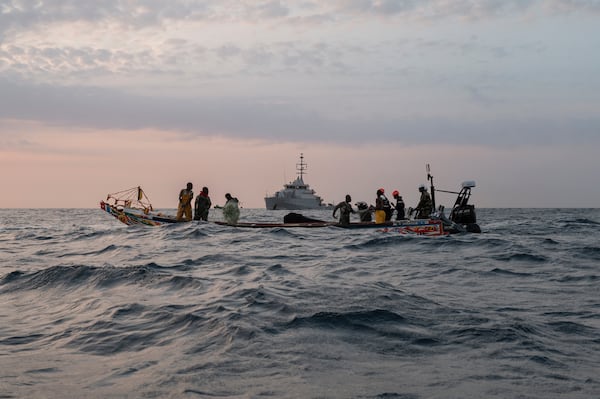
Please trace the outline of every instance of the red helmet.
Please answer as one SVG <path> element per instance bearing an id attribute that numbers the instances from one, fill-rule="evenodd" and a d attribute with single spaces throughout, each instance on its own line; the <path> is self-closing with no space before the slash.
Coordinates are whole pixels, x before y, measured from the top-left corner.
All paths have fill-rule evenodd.
<path id="1" fill-rule="evenodd" d="M 381 191 L 382 195 L 385 191 L 384 188 L 381 188 L 377 191 Z"/>
<path id="2" fill-rule="evenodd" d="M 394 197 L 399 195 L 399 194 L 398 190 L 394 190 L 392 194 Z"/>

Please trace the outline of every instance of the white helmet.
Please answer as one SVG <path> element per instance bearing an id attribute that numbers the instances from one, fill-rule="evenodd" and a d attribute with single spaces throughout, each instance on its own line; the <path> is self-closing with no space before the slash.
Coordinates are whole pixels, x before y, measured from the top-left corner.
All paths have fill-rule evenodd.
<path id="1" fill-rule="evenodd" d="M 418 188 L 420 192 L 421 191 L 427 191 L 427 187 L 423 184 L 420 184 Z"/>
<path id="2" fill-rule="evenodd" d="M 355 204 L 359 209 L 364 210 L 362 209 L 367 209 L 368 207 L 367 203 L 363 201 L 360 201 Z"/>

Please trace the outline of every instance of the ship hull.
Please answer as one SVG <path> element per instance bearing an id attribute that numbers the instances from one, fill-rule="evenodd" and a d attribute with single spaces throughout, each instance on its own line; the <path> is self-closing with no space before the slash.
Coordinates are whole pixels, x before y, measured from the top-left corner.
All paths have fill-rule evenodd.
<path id="1" fill-rule="evenodd" d="M 316 194 L 314 190 L 310 188 L 310 186 L 304 182 L 303 177 L 307 166 L 304 162 L 303 153 L 300 156 L 300 162 L 297 166 L 298 176 L 294 181 L 284 185 L 283 189 L 277 192 L 272 196 L 265 197 L 265 205 L 267 210 L 300 210 L 323 209 L 333 209 L 332 204 L 324 204 L 322 198 Z"/>

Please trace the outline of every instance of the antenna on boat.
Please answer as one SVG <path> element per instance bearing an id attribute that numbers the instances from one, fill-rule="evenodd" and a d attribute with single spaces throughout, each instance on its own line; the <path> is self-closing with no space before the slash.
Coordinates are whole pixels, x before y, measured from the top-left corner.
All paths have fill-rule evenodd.
<path id="1" fill-rule="evenodd" d="M 304 175 L 307 168 L 307 164 L 303 162 L 304 156 L 303 158 L 303 153 L 301 153 L 300 158 L 300 163 L 296 164 L 297 172 L 297 174 L 299 174 L 301 180 L 303 181 L 303 175 Z"/>
<path id="2" fill-rule="evenodd" d="M 434 210 L 436 209 L 435 198 L 435 188 L 433 182 L 433 177 L 430 173 L 430 165 L 426 163 L 427 180 L 430 181 L 431 198 L 432 202 L 432 209 Z"/>

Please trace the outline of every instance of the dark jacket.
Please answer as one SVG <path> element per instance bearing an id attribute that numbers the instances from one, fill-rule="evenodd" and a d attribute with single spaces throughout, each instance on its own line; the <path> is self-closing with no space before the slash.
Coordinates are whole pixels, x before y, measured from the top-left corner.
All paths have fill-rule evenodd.
<path id="1" fill-rule="evenodd" d="M 212 204 L 210 197 L 202 192 L 196 197 L 194 219 L 197 220 L 202 220 L 206 221 L 208 216 L 209 210 Z"/>

